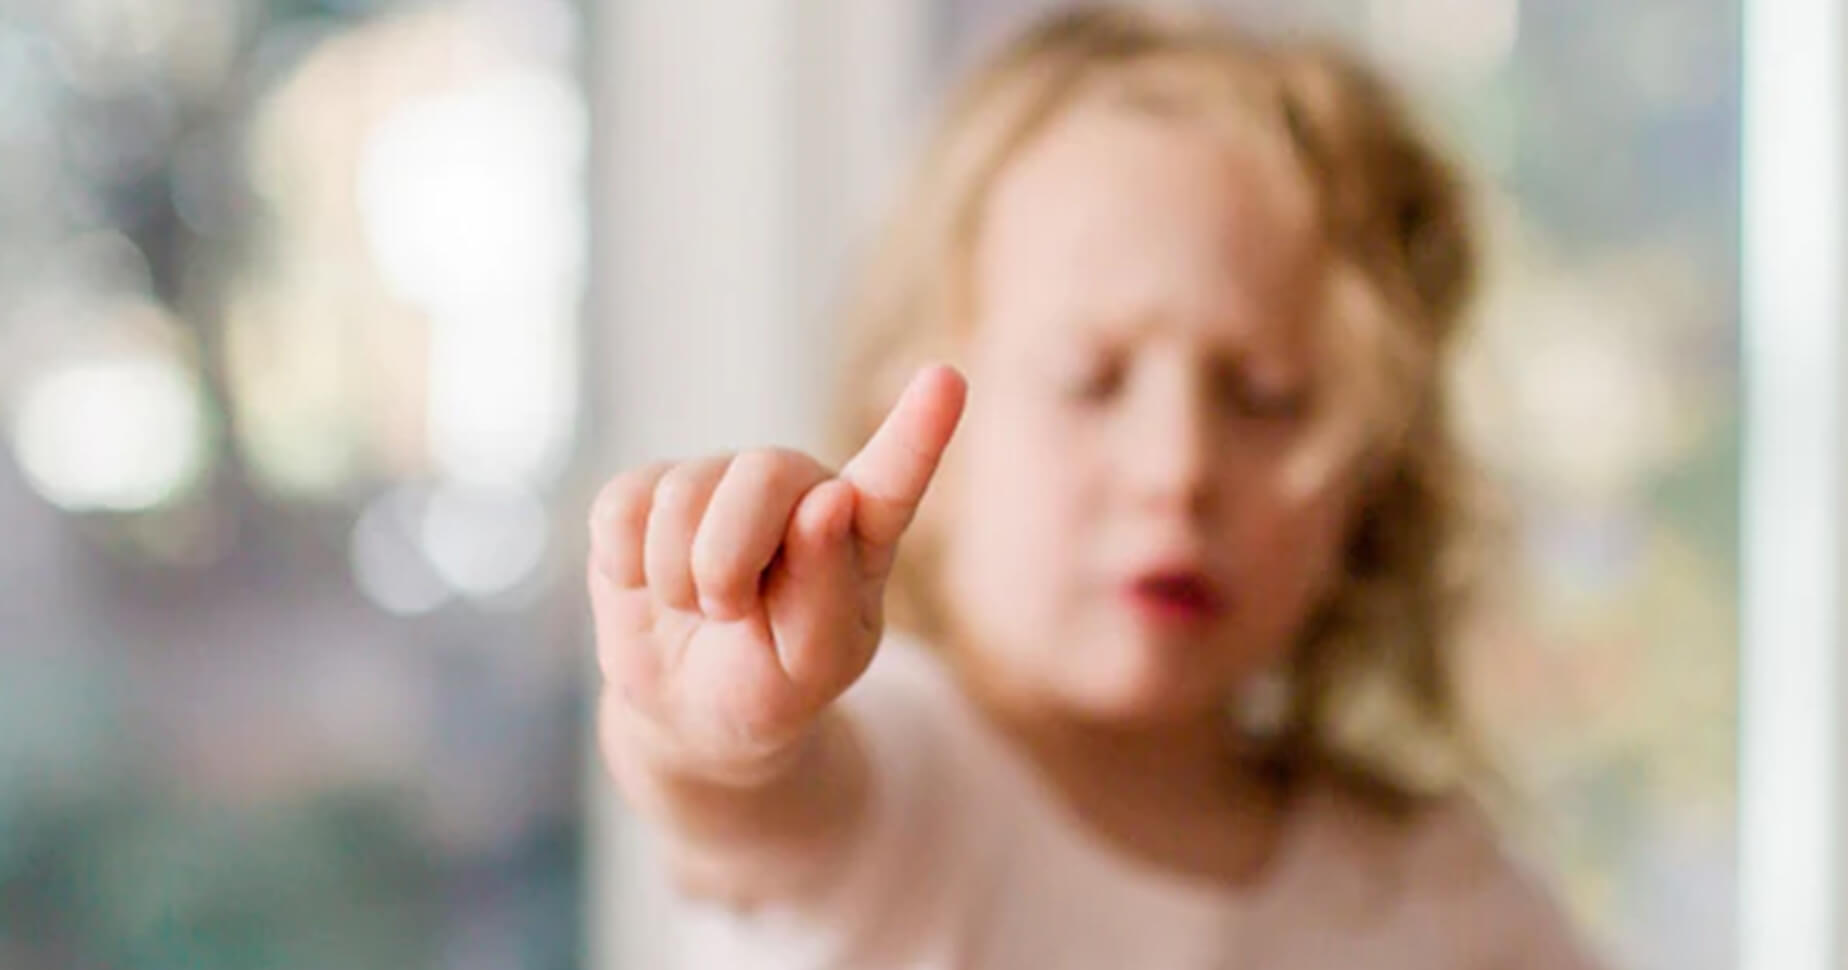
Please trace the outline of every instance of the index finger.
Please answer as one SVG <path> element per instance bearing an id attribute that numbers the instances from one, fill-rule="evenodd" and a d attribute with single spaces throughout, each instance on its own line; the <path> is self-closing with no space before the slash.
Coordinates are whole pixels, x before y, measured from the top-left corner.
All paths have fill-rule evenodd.
<path id="1" fill-rule="evenodd" d="M 853 486 L 858 496 L 854 518 L 855 533 L 872 545 L 889 545 L 897 541 L 911 521 L 961 417 L 966 398 L 967 383 L 956 370 L 946 365 L 935 365 L 916 375 L 875 433 L 841 471 L 840 477 Z"/>

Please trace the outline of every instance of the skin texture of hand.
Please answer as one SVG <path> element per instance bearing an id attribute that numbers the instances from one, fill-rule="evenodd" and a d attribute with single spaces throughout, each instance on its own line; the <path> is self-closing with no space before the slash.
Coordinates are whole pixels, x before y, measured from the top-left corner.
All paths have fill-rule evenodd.
<path id="1" fill-rule="evenodd" d="M 593 509 L 589 585 L 604 683 L 603 750 L 620 784 L 640 768 L 719 786 L 758 787 L 792 766 L 830 704 L 864 672 L 883 633 L 883 593 L 896 553 L 961 415 L 967 387 L 955 370 L 940 366 L 920 371 L 864 448 L 836 473 L 798 451 L 766 450 L 652 465 L 617 476 L 602 491 Z"/>

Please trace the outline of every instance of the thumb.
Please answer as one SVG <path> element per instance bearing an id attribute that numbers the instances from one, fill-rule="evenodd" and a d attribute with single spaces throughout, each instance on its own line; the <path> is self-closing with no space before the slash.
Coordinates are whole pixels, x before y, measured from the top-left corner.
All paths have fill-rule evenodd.
<path id="1" fill-rule="evenodd" d="M 915 376 L 873 436 L 843 468 L 839 476 L 853 486 L 858 498 L 853 521 L 854 530 L 861 540 L 877 549 L 894 545 L 910 523 L 959 422 L 965 405 L 967 386 L 962 376 L 951 367 L 939 365 L 927 368 Z"/>
<path id="2" fill-rule="evenodd" d="M 813 487 L 798 503 L 791 516 L 778 565 L 768 575 L 763 596 L 780 666 L 793 683 L 810 686 L 848 681 L 859 671 L 854 658 L 841 656 L 842 632 L 861 622 L 856 553 L 851 533 L 856 495 L 844 481 L 832 480 Z"/>

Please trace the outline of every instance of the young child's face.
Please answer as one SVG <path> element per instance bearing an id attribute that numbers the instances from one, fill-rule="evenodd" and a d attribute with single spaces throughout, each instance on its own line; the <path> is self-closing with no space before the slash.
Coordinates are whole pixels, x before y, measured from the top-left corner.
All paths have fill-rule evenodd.
<path id="1" fill-rule="evenodd" d="M 1201 127 L 1099 103 L 1076 105 L 1013 159 L 994 185 L 971 263 L 973 315 L 965 349 L 971 384 L 970 410 L 949 466 L 942 512 L 944 588 L 966 658 L 1000 687 L 1093 719 L 1157 720 L 1198 714 L 1220 704 L 1252 673 L 1281 659 L 1334 576 L 1352 499 L 1345 475 L 1307 482 L 1294 466 L 1312 427 L 1318 389 L 1314 341 L 1325 260 L 1309 189 L 1290 163 L 1254 148 L 1237 148 Z"/>

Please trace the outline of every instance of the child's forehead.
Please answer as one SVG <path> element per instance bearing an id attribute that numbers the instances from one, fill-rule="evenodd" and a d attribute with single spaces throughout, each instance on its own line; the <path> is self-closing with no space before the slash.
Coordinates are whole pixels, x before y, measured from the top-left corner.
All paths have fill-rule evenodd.
<path id="1" fill-rule="evenodd" d="M 1160 148 L 1171 164 L 1187 160 L 1225 170 L 1248 170 L 1279 181 L 1300 180 L 1302 173 L 1283 115 L 1271 118 L 1246 105 L 1217 103 L 1164 111 L 1138 99 L 1118 96 L 1107 90 L 1077 93 L 1038 122 L 1000 164 L 1001 178 L 1025 168 L 1057 168 L 1053 161 L 1074 164 L 1080 155 L 1095 157 L 1139 151 L 1146 157 Z"/>
<path id="2" fill-rule="evenodd" d="M 1103 105 L 1076 107 L 1026 147 L 997 180 L 977 239 L 976 287 L 994 298 L 1082 305 L 1090 316 L 1114 318 L 1193 312 L 1211 316 L 1288 313 L 1302 290 L 1312 288 L 1322 260 L 1319 227 L 1302 177 L 1257 145 L 1232 145 L 1203 129 Z"/>
<path id="3" fill-rule="evenodd" d="M 1287 144 L 1259 133 L 1229 136 L 1223 127 L 1189 119 L 1154 117 L 1114 104 L 1091 101 L 1070 106 L 1001 166 L 981 208 L 977 241 L 1004 244 L 1025 233 L 1038 244 L 1098 247 L 1137 233 L 1178 238 L 1204 234 L 1218 244 L 1263 251 L 1300 245 L 1319 236 L 1318 206 L 1312 186 Z"/>

